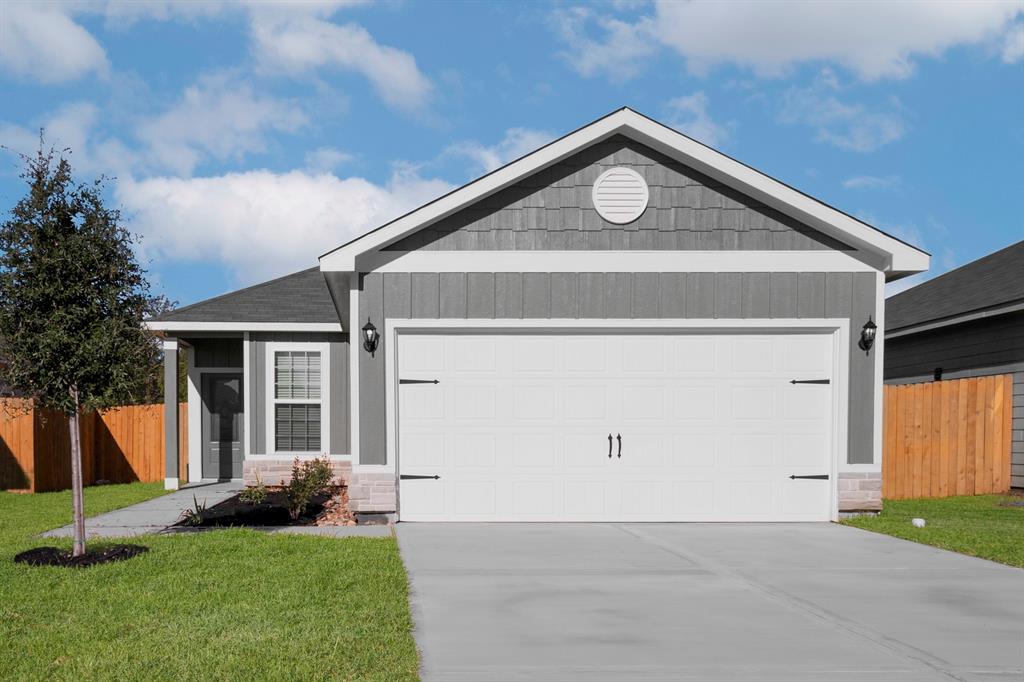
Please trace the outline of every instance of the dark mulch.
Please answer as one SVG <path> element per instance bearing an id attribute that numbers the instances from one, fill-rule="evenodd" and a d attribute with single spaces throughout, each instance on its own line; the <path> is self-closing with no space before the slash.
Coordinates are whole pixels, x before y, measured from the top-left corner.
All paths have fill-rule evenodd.
<path id="1" fill-rule="evenodd" d="M 129 559 L 133 557 L 148 551 L 148 547 L 132 544 L 120 544 L 106 546 L 91 550 L 87 550 L 85 554 L 73 558 L 71 551 L 52 547 L 39 547 L 17 554 L 14 558 L 15 563 L 23 563 L 34 566 L 55 566 L 81 568 Z"/>
<path id="2" fill-rule="evenodd" d="M 186 527 L 231 527 L 298 526 L 315 525 L 317 518 L 329 505 L 330 499 L 338 493 L 334 489 L 313 497 L 304 514 L 297 521 L 291 518 L 288 511 L 285 491 L 279 491 L 268 491 L 265 501 L 259 504 L 251 504 L 243 502 L 236 495 L 206 510 L 201 524 L 191 524 L 180 520 L 176 525 Z"/>

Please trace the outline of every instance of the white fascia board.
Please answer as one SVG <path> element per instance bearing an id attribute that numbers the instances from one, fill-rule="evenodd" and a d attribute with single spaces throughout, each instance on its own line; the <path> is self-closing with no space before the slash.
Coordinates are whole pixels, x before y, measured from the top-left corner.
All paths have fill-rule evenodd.
<path id="1" fill-rule="evenodd" d="M 879 269 L 895 277 L 929 269 L 930 256 L 772 178 L 631 110 L 623 108 L 524 157 L 434 201 L 348 244 L 320 257 L 321 271 L 357 271 L 357 256 L 383 247 L 519 180 L 567 157 L 583 148 L 619 133 L 626 135 L 818 230 L 855 247 L 880 256 L 884 262 Z"/>
<path id="2" fill-rule="evenodd" d="M 488 251 L 451 251 L 375 252 L 357 258 L 359 272 L 876 272 L 877 268 L 857 257 L 857 253 L 836 251 L 805 251 Z"/>
<path id="3" fill-rule="evenodd" d="M 257 323 L 235 322 L 204 322 L 148 321 L 143 323 L 147 328 L 153 331 L 176 332 L 247 332 L 270 331 L 301 332 L 342 332 L 342 325 L 338 323 L 307 323 L 267 322 Z"/>

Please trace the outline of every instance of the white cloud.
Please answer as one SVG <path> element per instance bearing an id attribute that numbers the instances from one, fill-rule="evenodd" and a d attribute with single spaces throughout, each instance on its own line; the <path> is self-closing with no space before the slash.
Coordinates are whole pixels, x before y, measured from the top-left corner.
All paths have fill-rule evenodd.
<path id="1" fill-rule="evenodd" d="M 603 73 L 614 81 L 624 81 L 637 75 L 641 69 L 643 62 L 656 51 L 657 45 L 648 34 L 644 25 L 636 25 L 617 19 L 598 15 L 587 8 L 575 7 L 554 14 L 554 26 L 569 48 L 563 55 L 577 72 L 588 77 Z M 598 26 L 602 34 L 600 39 L 590 38 L 587 25 L 592 22 Z"/>
<path id="2" fill-rule="evenodd" d="M 318 173 L 328 172 L 332 171 L 339 166 L 350 161 L 354 158 L 353 155 L 330 146 L 325 146 L 310 151 L 305 154 L 304 160 L 306 169 Z"/>
<path id="3" fill-rule="evenodd" d="M 104 49 L 88 31 L 72 19 L 68 12 L 70 6 L 56 3 L 4 2 L 0 6 L 0 67 L 20 77 L 46 83 L 59 83 L 79 78 L 90 73 L 105 74 L 109 67 Z"/>
<path id="4" fill-rule="evenodd" d="M 95 129 L 101 112 L 94 104 L 86 102 L 72 102 L 56 110 L 41 120 L 37 127 L 32 128 L 0 121 L 0 144 L 15 154 L 32 155 L 38 149 L 40 127 L 44 130 L 44 144 L 59 151 L 71 149 L 69 158 L 75 173 L 96 176 L 103 174 L 119 175 L 130 171 L 138 156 L 118 140 L 96 136 Z"/>
<path id="5" fill-rule="evenodd" d="M 445 154 L 467 157 L 475 164 L 477 170 L 482 173 L 490 172 L 552 141 L 555 136 L 551 132 L 524 128 L 514 128 L 507 130 L 502 140 L 496 145 L 486 146 L 476 141 L 464 141 L 451 145 L 445 150 Z"/>
<path id="6" fill-rule="evenodd" d="M 307 117 L 296 104 L 257 94 L 249 84 L 233 80 L 223 73 L 202 78 L 184 91 L 181 101 L 164 113 L 141 123 L 135 133 L 148 149 L 146 158 L 153 166 L 169 169 L 180 174 L 190 174 L 198 163 L 207 155 L 219 160 L 242 158 L 245 154 L 266 151 L 266 134 L 273 132 L 294 133 L 308 124 Z"/>
<path id="7" fill-rule="evenodd" d="M 1010 28 L 1006 34 L 1002 51 L 1002 61 L 1008 64 L 1012 64 L 1024 58 L 1024 23 L 1017 23 Z"/>
<path id="8" fill-rule="evenodd" d="M 330 174 L 315 174 L 299 171 L 276 173 L 264 170 L 196 178 L 155 177 L 141 180 L 127 179 L 116 186 L 116 200 L 125 207 L 133 231 L 142 235 L 143 257 L 161 261 L 221 262 L 236 278 L 239 284 L 248 284 L 314 265 L 317 256 L 452 189 L 448 183 L 401 169 L 383 186 L 358 177 L 340 178 Z"/>
<path id="9" fill-rule="evenodd" d="M 402 50 L 377 43 L 365 28 L 353 23 L 339 25 L 313 15 L 291 12 L 253 12 L 251 30 L 256 56 L 261 65 L 267 70 L 300 73 L 323 67 L 335 67 L 355 71 L 368 78 L 376 91 L 389 105 L 406 110 L 413 110 L 426 104 L 433 89 L 431 81 L 419 70 L 413 55 Z"/>
<path id="10" fill-rule="evenodd" d="M 870 109 L 862 104 L 841 101 L 832 91 L 833 87 L 819 83 L 806 88 L 791 87 L 783 94 L 780 118 L 783 122 L 808 125 L 815 129 L 817 140 L 842 149 L 861 152 L 869 152 L 901 138 L 906 133 L 906 127 L 899 112 Z"/>
<path id="11" fill-rule="evenodd" d="M 860 175 L 848 178 L 841 183 L 843 187 L 849 189 L 866 189 L 885 188 L 892 187 L 899 184 L 899 177 L 895 175 L 881 176 Z"/>
<path id="12" fill-rule="evenodd" d="M 668 121 L 671 126 L 679 130 L 684 134 L 712 147 L 717 146 L 725 142 L 730 134 L 728 128 L 715 122 L 711 117 L 708 111 L 709 99 L 703 91 L 698 91 L 690 95 L 678 97 L 669 101 L 668 106 L 673 111 Z"/>
<path id="13" fill-rule="evenodd" d="M 913 73 L 915 58 L 938 56 L 953 46 L 998 41 L 1007 24 L 1024 10 L 1021 0 L 894 0 L 887 2 L 863 2 L 859 0 L 833 0 L 829 2 L 807 2 L 798 0 L 715 2 L 682 2 L 663 0 L 656 3 L 654 12 L 628 23 L 582 11 L 568 32 L 562 25 L 562 35 L 570 47 L 574 65 L 582 72 L 612 65 L 621 79 L 635 73 L 640 59 L 651 53 L 622 51 L 623 44 L 637 51 L 645 42 L 666 45 L 685 59 L 689 72 L 700 75 L 719 64 L 731 64 L 750 69 L 760 76 L 779 76 L 798 64 L 827 62 L 841 65 L 863 80 L 907 77 Z M 596 24 L 604 34 L 598 39 L 587 36 L 584 23 Z M 626 68 L 617 65 L 624 60 Z M 559 17 L 572 16 L 564 12 Z"/>

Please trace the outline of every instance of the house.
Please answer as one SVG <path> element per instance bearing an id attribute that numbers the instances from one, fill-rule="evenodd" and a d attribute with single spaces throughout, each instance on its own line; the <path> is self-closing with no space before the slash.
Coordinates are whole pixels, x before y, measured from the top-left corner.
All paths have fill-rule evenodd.
<path id="1" fill-rule="evenodd" d="M 168 373 L 184 348 L 189 368 L 189 478 L 236 477 L 273 483 L 287 477 L 292 458 L 327 454 L 349 485 L 350 504 L 358 514 L 396 513 L 399 520 L 477 521 L 644 520 L 820 521 L 880 505 L 882 360 L 884 316 L 884 283 L 928 268 L 928 254 L 625 107 L 321 256 L 317 267 L 176 310 L 150 324 L 163 333 Z M 167 486 L 178 485 L 176 428 L 167 428 Z M 175 382 L 167 381 L 166 405 L 176 405 Z"/>
<path id="2" fill-rule="evenodd" d="M 1011 450 L 1011 486 L 1024 488 L 1024 240 L 905 291 L 888 299 L 887 343 L 884 374 L 886 383 L 904 383 L 1003 374 L 1013 374 Z"/>

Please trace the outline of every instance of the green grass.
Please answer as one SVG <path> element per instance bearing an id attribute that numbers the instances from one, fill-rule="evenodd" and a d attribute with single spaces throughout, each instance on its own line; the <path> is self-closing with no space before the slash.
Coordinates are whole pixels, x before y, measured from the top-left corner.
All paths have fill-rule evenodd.
<path id="1" fill-rule="evenodd" d="M 1005 506 L 1008 501 L 1024 502 L 1024 496 L 1008 497 L 1000 495 L 975 496 L 893 501 L 885 500 L 881 514 L 873 517 L 863 516 L 843 521 L 848 525 L 882 533 L 1018 567 L 1024 568 L 1024 507 Z M 926 520 L 926 528 L 912 527 L 911 518 L 919 517 Z"/>
<path id="2" fill-rule="evenodd" d="M 175 536 L 149 536 L 130 540 L 151 550 L 131 560 L 83 569 L 42 568 L 13 564 L 13 554 L 37 545 L 70 543 L 31 537 L 38 532 L 69 522 L 70 494 L 0 495 L 0 679 L 207 680 L 259 680 L 266 679 L 417 680 L 418 657 L 411 634 L 406 575 L 394 539 L 356 538 L 342 539 L 264 534 L 245 530 L 227 530 Z M 158 495 L 161 485 L 133 484 L 86 489 L 86 512 L 95 514 Z"/>

